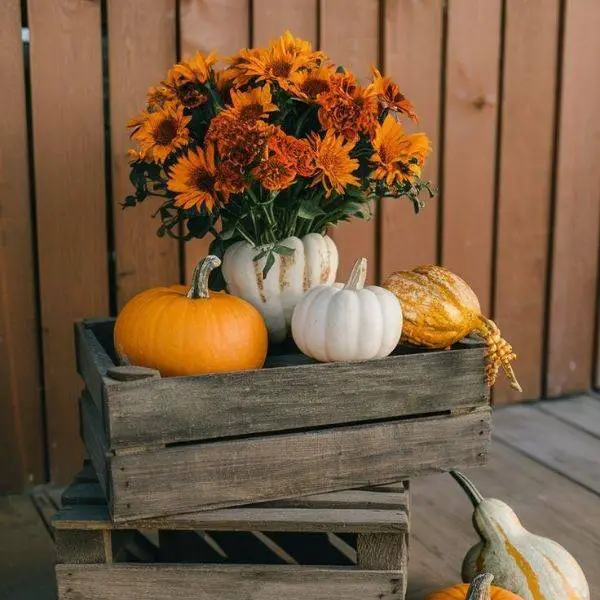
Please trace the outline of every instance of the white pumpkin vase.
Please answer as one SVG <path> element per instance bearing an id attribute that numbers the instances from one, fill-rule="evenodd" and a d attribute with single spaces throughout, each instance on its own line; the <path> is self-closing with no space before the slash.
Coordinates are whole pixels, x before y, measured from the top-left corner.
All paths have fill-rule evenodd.
<path id="1" fill-rule="evenodd" d="M 335 281 L 338 265 L 338 252 L 332 238 L 315 233 L 310 233 L 301 238 L 291 237 L 282 240 L 277 244 L 293 249 L 293 254 L 287 255 L 275 254 L 275 262 L 263 279 L 263 271 L 266 261 L 266 256 L 254 261 L 263 248 L 253 246 L 245 241 L 236 242 L 227 249 L 222 259 L 222 273 L 230 293 L 240 297 L 249 302 L 261 312 L 265 320 L 271 342 L 278 343 L 284 341 L 288 334 L 294 309 L 298 302 L 308 290 L 318 285 L 331 284 Z"/>
<path id="2" fill-rule="evenodd" d="M 364 286 L 367 270 L 367 260 L 361 257 L 355 264 L 346 284 L 322 285 L 310 290 L 297 305 L 292 318 L 292 332 L 294 341 L 303 353 L 321 362 L 363 360 L 382 358 L 390 354 L 396 347 L 400 339 L 403 322 L 401 305 L 395 295 L 387 290 L 377 286 Z"/>

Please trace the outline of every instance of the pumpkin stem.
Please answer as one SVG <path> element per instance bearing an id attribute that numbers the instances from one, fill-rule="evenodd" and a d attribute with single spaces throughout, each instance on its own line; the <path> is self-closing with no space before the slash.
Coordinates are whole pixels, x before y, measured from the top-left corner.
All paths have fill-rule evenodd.
<path id="1" fill-rule="evenodd" d="M 510 383 L 511 387 L 519 392 L 523 392 L 510 363 L 517 357 L 510 344 L 505 340 L 501 336 L 498 326 L 491 320 L 480 314 L 479 319 L 480 325 L 477 329 L 477 333 L 483 337 L 488 346 L 488 352 L 486 374 L 488 385 L 491 387 L 495 383 L 500 365 L 502 367 Z"/>
<path id="2" fill-rule="evenodd" d="M 349 277 L 343 289 L 346 290 L 359 290 L 363 289 L 365 283 L 367 272 L 367 259 L 363 257 L 356 260 Z"/>
<path id="3" fill-rule="evenodd" d="M 481 503 L 484 499 L 483 495 L 478 491 L 474 485 L 466 476 L 461 473 L 457 471 L 451 470 L 450 474 L 457 482 L 463 490 L 467 495 L 475 508 Z"/>
<path id="4" fill-rule="evenodd" d="M 191 299 L 209 298 L 209 289 L 208 282 L 211 271 L 221 265 L 221 261 L 216 255 L 210 255 L 200 260 L 194 269 L 191 286 L 186 296 Z"/>
<path id="5" fill-rule="evenodd" d="M 476 576 L 472 581 L 467 592 L 466 600 L 490 600 L 490 586 L 494 576 L 489 573 L 483 573 Z"/>

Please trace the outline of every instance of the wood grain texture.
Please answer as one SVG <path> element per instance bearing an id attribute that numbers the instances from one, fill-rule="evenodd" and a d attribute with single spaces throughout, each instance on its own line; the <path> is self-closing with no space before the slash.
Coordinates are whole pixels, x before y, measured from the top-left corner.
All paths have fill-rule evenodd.
<path id="1" fill-rule="evenodd" d="M 556 418 L 536 409 L 535 405 L 529 406 L 514 406 L 509 410 L 498 411 L 494 418 L 495 427 L 494 436 L 535 460 L 600 495 L 600 462 L 598 458 L 599 447 L 598 439 Z"/>
<path id="2" fill-rule="evenodd" d="M 0 382 L 0 431 L 5 459 L 0 474 L 0 493 L 21 491 L 28 484 L 39 483 L 44 479 L 43 432 L 36 299 L 36 288 L 33 249 L 33 231 L 30 201 L 23 51 L 21 36 L 21 3 L 17 0 L 6 0 L 0 13 L 0 69 L 6 82 L 10 81 L 11 92 L 2 97 L 0 115 L 0 243 Z"/>
<path id="3" fill-rule="evenodd" d="M 490 408 L 479 408 L 468 414 L 458 416 L 400 421 L 369 425 L 347 427 L 195 445 L 176 446 L 159 451 L 119 455 L 111 459 L 112 516 L 115 522 L 250 503 L 398 481 L 419 474 L 485 463 L 488 449 Z"/>
<path id="4" fill-rule="evenodd" d="M 158 208 L 160 199 L 150 197 L 134 209 L 122 210 L 120 205 L 133 188 L 129 180 L 129 165 L 126 152 L 133 147 L 125 123 L 143 110 L 148 87 L 159 84 L 176 59 L 175 19 L 175 0 L 108 0 L 107 7 L 109 50 L 111 149 L 112 189 L 114 203 L 114 235 L 116 255 L 116 282 L 117 304 L 119 308 L 135 294 L 149 287 L 179 283 L 179 250 L 177 241 L 167 238 L 159 238 L 155 235 L 160 221 L 150 217 Z"/>
<path id="5" fill-rule="evenodd" d="M 321 48 L 330 56 L 334 63 L 339 64 L 351 70 L 363 83 L 369 80 L 371 65 L 378 65 L 378 0 L 321 0 L 320 23 Z M 369 260 L 368 283 L 374 283 L 377 273 L 377 227 L 375 215 L 369 220 L 354 219 L 348 223 L 341 223 L 329 233 L 337 245 L 340 256 L 337 281 L 345 281 L 356 259 L 362 256 Z"/>
<path id="6" fill-rule="evenodd" d="M 218 598 L 222 600 L 280 600 L 282 596 L 307 600 L 321 600 L 325 598 L 333 600 L 403 600 L 404 575 L 400 572 L 368 571 L 339 567 L 334 569 L 288 565 L 257 566 L 249 565 L 159 565 L 155 566 L 139 565 L 87 565 L 60 565 L 56 569 L 60 600 L 111 600 L 116 592 L 122 600 L 170 600 L 174 597 L 183 597 L 193 588 L 205 598 Z"/>
<path id="7" fill-rule="evenodd" d="M 288 30 L 295 36 L 308 41 L 315 46 L 318 44 L 317 33 L 317 0 L 279 0 L 275 3 L 271 0 L 253 0 L 253 46 L 265 46 L 273 39 L 278 37 Z"/>
<path id="8" fill-rule="evenodd" d="M 396 534 L 384 533 L 382 534 L 359 534 L 357 538 L 357 560 L 359 568 L 378 570 L 398 569 L 403 571 L 406 567 L 407 559 L 406 537 L 402 534 Z"/>
<path id="9" fill-rule="evenodd" d="M 32 112 L 38 236 L 39 282 L 44 359 L 44 378 L 50 476 L 56 482 L 67 482 L 81 465 L 82 450 L 78 437 L 77 412 L 74 408 L 80 385 L 74 369 L 75 360 L 71 329 L 74 320 L 90 314 L 106 314 L 108 310 L 108 290 L 104 164 L 104 128 L 102 96 L 101 15 L 100 3 L 86 0 L 33 0 L 28 3 L 30 36 Z"/>
<path id="10" fill-rule="evenodd" d="M 584 395 L 582 396 L 549 402 L 540 403 L 537 408 L 542 411 L 552 415 L 558 419 L 583 430 L 590 434 L 600 438 L 600 399 Z"/>
<path id="11" fill-rule="evenodd" d="M 441 70 L 443 35 L 443 0 L 385 0 L 384 54 L 383 67 L 385 74 L 393 78 L 414 105 L 419 116 L 419 124 L 415 125 L 406 119 L 402 121 L 408 132 L 424 131 L 431 140 L 433 151 L 426 164 L 423 177 L 438 185 L 438 171 L 441 148 L 439 144 L 440 113 L 442 104 L 441 91 Z M 428 200 L 425 193 L 423 199 L 428 203 L 420 215 L 415 215 L 412 203 L 405 199 L 383 198 L 381 204 L 380 271 L 383 277 L 394 271 L 413 268 L 423 264 L 433 264 L 437 262 L 437 251 L 438 199 Z"/>
<path id="12" fill-rule="evenodd" d="M 448 7 L 448 31 L 446 57 L 445 137 L 443 165 L 443 220 L 442 263 L 466 279 L 477 294 L 485 314 L 490 306 L 495 175 L 496 169 L 496 128 L 497 122 L 501 0 L 489 0 L 474 3 L 470 0 L 450 0 Z"/>
<path id="13" fill-rule="evenodd" d="M 600 53 L 600 38 L 593 33 L 600 27 L 600 4 L 583 0 L 570 0 L 566 5 L 559 132 L 559 144 L 557 173 L 549 319 L 547 323 L 548 331 L 547 396 L 555 396 L 587 389 L 591 382 L 595 341 L 594 323 L 598 306 L 597 297 L 598 256 L 600 219 L 600 178 L 597 173 L 600 160 L 600 115 L 596 109 L 600 98 L 600 72 L 596 67 L 597 58 Z"/>
<path id="14" fill-rule="evenodd" d="M 493 399 L 498 403 L 514 402 L 529 398 L 537 398 L 541 396 L 543 346 L 545 323 L 547 258 L 553 163 L 559 8 L 559 0 L 540 0 L 534 3 L 519 0 L 506 3 L 502 120 L 498 208 L 495 301 L 494 317 L 502 332 L 516 350 L 519 361 L 514 365 L 525 394 L 516 393 L 505 378 L 500 378 Z"/>
<path id="15" fill-rule="evenodd" d="M 198 50 L 205 53 L 216 50 L 222 58 L 234 54 L 240 49 L 249 46 L 249 0 L 180 0 L 180 45 L 179 52 L 182 57 L 191 56 Z M 185 243 L 184 256 L 186 281 L 190 282 L 194 267 L 207 254 L 212 237 L 208 236 L 202 239 L 195 239 Z M 220 60 L 222 66 L 224 61 Z"/>

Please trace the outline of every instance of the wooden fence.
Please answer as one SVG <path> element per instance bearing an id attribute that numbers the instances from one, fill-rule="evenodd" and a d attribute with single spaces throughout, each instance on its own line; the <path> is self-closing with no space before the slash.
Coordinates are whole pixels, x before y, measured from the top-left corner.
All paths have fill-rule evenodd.
<path id="1" fill-rule="evenodd" d="M 197 0 L 4 0 L 0 18 L 0 68 L 4 91 L 0 100 L 0 427 L 3 459 L 0 469 L 0 490 L 12 490 L 49 478 L 65 482 L 81 462 L 76 401 L 81 385 L 75 372 L 72 325 L 76 318 L 113 313 L 138 290 L 183 279 L 204 247 L 200 241 L 182 249 L 175 241 L 156 238 L 150 205 L 123 213 L 119 204 L 129 189 L 125 120 L 140 109 L 147 86 L 160 80 L 179 55 L 215 48 L 224 55 L 249 44 L 263 44 L 287 28 L 326 50 L 335 59 L 367 77 L 371 64 L 378 64 L 397 80 L 418 109 L 422 128 L 431 135 L 436 150 L 427 170 L 441 194 L 416 218 L 406 202 L 384 200 L 372 221 L 345 225 L 334 234 L 343 256 L 343 272 L 358 253 L 368 257 L 377 275 L 423 263 L 440 262 L 462 274 L 475 288 L 486 312 L 493 315 L 520 355 L 516 367 L 527 398 L 563 395 L 600 383 L 596 368 L 598 255 L 600 212 L 600 35 L 600 2 L 593 0 Z M 502 381 L 495 394 L 497 403 L 519 400 Z"/>

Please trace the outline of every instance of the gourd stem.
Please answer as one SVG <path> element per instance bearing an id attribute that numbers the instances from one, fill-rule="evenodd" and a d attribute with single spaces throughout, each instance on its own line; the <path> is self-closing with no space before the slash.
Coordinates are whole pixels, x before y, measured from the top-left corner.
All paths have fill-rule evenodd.
<path id="1" fill-rule="evenodd" d="M 494 576 L 489 573 L 483 573 L 476 576 L 472 581 L 467 592 L 466 600 L 490 600 L 490 586 Z"/>
<path id="2" fill-rule="evenodd" d="M 451 470 L 450 474 L 457 482 L 463 490 L 467 495 L 475 508 L 485 499 L 469 479 L 461 473 L 457 471 Z"/>
<path id="3" fill-rule="evenodd" d="M 363 288 L 365 283 L 367 272 L 367 259 L 363 257 L 356 260 L 349 277 L 343 289 L 346 290 L 359 290 Z"/>
<path id="4" fill-rule="evenodd" d="M 199 261 L 194 270 L 192 278 L 192 283 L 190 288 L 186 295 L 187 299 L 192 299 L 209 298 L 209 289 L 208 282 L 211 271 L 221 265 L 221 261 L 216 255 L 209 255 Z"/>

